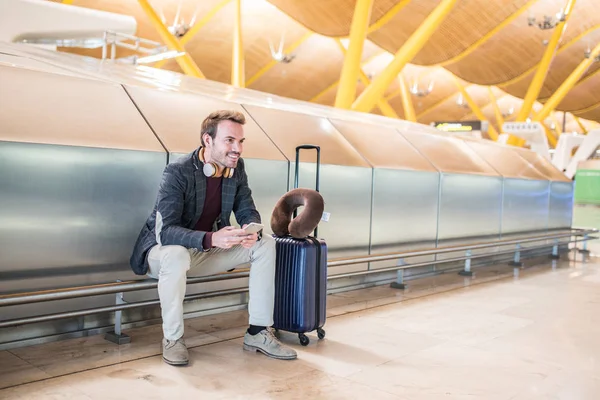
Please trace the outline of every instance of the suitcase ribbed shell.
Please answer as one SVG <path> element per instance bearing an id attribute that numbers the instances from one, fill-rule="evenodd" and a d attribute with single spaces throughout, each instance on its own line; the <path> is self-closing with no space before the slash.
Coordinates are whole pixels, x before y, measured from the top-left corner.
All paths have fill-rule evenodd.
<path id="1" fill-rule="evenodd" d="M 289 237 L 275 237 L 277 251 L 276 260 L 274 328 L 295 333 L 303 333 L 312 331 L 323 326 L 326 319 L 327 256 L 327 246 L 324 240 L 317 240 L 311 237 L 304 239 L 296 239 Z"/>

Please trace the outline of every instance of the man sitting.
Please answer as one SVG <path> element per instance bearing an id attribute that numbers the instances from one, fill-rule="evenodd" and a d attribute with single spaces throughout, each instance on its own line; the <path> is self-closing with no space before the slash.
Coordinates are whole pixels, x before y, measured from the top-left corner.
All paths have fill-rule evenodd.
<path id="1" fill-rule="evenodd" d="M 249 282 L 249 327 L 244 338 L 244 349 L 263 353 L 276 359 L 295 359 L 297 352 L 282 345 L 267 328 L 273 324 L 275 264 L 275 241 L 271 236 L 258 233 L 247 235 L 243 229 L 251 222 L 260 223 L 261 219 L 253 201 L 241 155 L 243 151 L 245 116 L 237 111 L 215 111 L 204 120 L 201 127 L 201 147 L 166 167 L 163 176 L 154 210 L 142 229 L 134 248 L 130 262 L 134 273 L 157 279 L 163 325 L 163 359 L 171 365 L 187 365 L 188 352 L 184 342 L 183 303 L 186 287 L 186 276 L 205 276 L 227 271 L 243 263 L 251 262 Z M 237 230 L 229 224 L 232 211 L 243 228 Z"/>

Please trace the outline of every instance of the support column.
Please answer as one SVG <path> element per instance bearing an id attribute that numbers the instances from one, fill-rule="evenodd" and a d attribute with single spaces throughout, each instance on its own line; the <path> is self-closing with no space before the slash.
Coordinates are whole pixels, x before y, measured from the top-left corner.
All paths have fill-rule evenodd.
<path id="1" fill-rule="evenodd" d="M 565 10 L 565 21 L 559 22 L 556 26 L 548 44 L 527 92 L 522 106 L 517 116 L 516 121 L 523 122 L 528 118 L 534 104 L 538 97 L 546 77 L 548 71 L 566 27 L 567 22 L 571 14 L 576 1 L 577 0 L 568 0 Z"/>
<path id="2" fill-rule="evenodd" d="M 404 113 L 404 119 L 409 121 L 416 122 L 417 120 L 416 115 L 412 101 L 410 91 L 409 91 L 403 76 L 401 73 L 397 78 L 399 83 L 400 91 Z"/>
<path id="3" fill-rule="evenodd" d="M 475 115 L 479 119 L 482 121 L 486 121 L 487 119 L 479 107 L 465 89 L 459 81 L 457 77 L 453 76 L 456 85 L 459 90 L 462 94 L 464 98 L 467 102 L 471 110 Z M 489 135 L 492 140 L 496 141 L 498 138 L 498 134 L 496 130 L 490 122 L 489 127 Z"/>
<path id="4" fill-rule="evenodd" d="M 176 61 L 180 66 L 186 75 L 188 75 L 204 79 L 205 77 L 194 61 L 181 44 L 168 30 L 147 0 L 138 0 L 140 5 L 150 20 L 153 26 L 154 25 L 162 39 L 168 47 L 170 49 L 184 54 L 175 58 Z"/>
<path id="5" fill-rule="evenodd" d="M 383 115 L 387 116 L 387 117 L 399 119 L 399 117 L 393 108 L 388 102 L 388 101 L 382 98 L 382 99 L 378 101 L 377 105 L 381 111 Z M 371 83 L 369 79 L 360 66 L 359 67 L 359 77 L 365 86 L 367 86 Z M 339 39 L 335 39 L 338 46 L 346 57 L 347 51 Z"/>
<path id="6" fill-rule="evenodd" d="M 241 0 L 235 0 L 236 11 L 235 14 L 233 37 L 232 73 L 232 79 L 231 81 L 232 85 L 239 87 L 245 87 L 245 78 L 244 57 L 243 50 L 242 31 L 241 8 Z"/>
<path id="7" fill-rule="evenodd" d="M 560 257 L 558 247 L 558 239 L 554 239 L 554 244 L 552 248 L 552 253 L 550 256 L 550 258 L 556 260 L 560 259 Z"/>
<path id="8" fill-rule="evenodd" d="M 457 0 L 442 0 L 432 13 L 428 16 L 422 24 L 396 53 L 393 61 L 382 71 L 356 100 L 352 105 L 352 109 L 359 111 L 368 112 L 375 106 L 377 101 L 382 97 L 389 86 L 402 70 L 407 63 L 411 61 L 414 57 L 422 48 L 456 4 Z"/>
<path id="9" fill-rule="evenodd" d="M 588 133 L 588 131 L 581 121 L 580 118 L 574 115 L 573 116 L 574 118 L 577 123 L 582 130 L 582 132 L 584 135 Z"/>
<path id="10" fill-rule="evenodd" d="M 598 44 L 592 51 L 589 57 L 583 60 L 546 102 L 540 112 L 534 117 L 533 121 L 541 122 L 548 116 L 550 112 L 554 110 L 585 73 L 589 67 L 595 60 L 595 58 L 599 56 L 600 52 L 600 44 Z"/>
<path id="11" fill-rule="evenodd" d="M 223 0 L 214 7 L 204 16 L 191 27 L 183 37 L 179 41 L 182 46 L 184 46 L 193 39 L 200 30 L 203 27 L 225 6 L 233 0 Z M 155 68 L 162 68 L 166 64 L 168 60 L 160 60 L 152 66 Z"/>
<path id="12" fill-rule="evenodd" d="M 119 311 L 115 311 L 115 326 L 113 331 L 110 331 L 105 334 L 105 339 L 119 345 L 123 344 L 127 344 L 131 342 L 131 338 L 126 334 L 122 333 L 122 311 L 118 310 Z M 124 304 L 126 303 L 123 297 L 123 292 L 116 293 L 116 299 L 115 304 L 118 305 Z M 117 282 L 121 282 L 121 280 L 117 280 Z"/>
<path id="13" fill-rule="evenodd" d="M 356 3 L 351 26 L 349 40 L 350 38 L 348 49 L 345 56 L 337 92 L 335 103 L 335 107 L 347 109 L 351 107 L 356 95 L 356 85 L 359 75 L 360 65 L 362 57 L 363 47 L 369 25 L 373 0 L 356 0 Z"/>
<path id="14" fill-rule="evenodd" d="M 488 87 L 489 95 L 493 105 L 496 118 L 497 124 L 500 130 L 500 134 L 502 132 L 502 128 L 505 121 L 501 111 L 498 105 L 498 103 L 491 86 Z M 497 140 L 497 137 L 496 139 L 493 140 Z"/>
<path id="15" fill-rule="evenodd" d="M 458 272 L 459 275 L 466 276 L 471 276 L 474 274 L 471 270 L 471 261 L 472 251 L 467 249 L 466 253 L 465 264 L 464 270 Z"/>
<path id="16" fill-rule="evenodd" d="M 542 122 L 542 125 L 544 129 L 545 133 L 550 145 L 552 148 L 556 148 L 557 143 L 557 139 L 555 135 L 552 133 L 551 129 Z"/>
<path id="17" fill-rule="evenodd" d="M 523 264 L 520 259 L 521 247 L 521 245 L 517 243 L 513 261 L 509 263 L 509 266 L 517 267 L 521 267 L 524 265 Z"/>

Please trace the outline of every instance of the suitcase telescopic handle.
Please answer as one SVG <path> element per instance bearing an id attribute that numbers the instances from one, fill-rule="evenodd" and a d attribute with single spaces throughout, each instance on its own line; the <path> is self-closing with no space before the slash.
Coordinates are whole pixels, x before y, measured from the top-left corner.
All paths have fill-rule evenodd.
<path id="1" fill-rule="evenodd" d="M 314 149 L 317 151 L 316 175 L 316 191 L 319 192 L 320 182 L 320 147 L 313 145 L 301 145 L 296 147 L 296 152 L 295 173 L 295 177 L 294 188 L 298 188 L 299 180 L 299 158 L 300 150 L 303 149 L 309 150 Z"/>
<path id="2" fill-rule="evenodd" d="M 313 145 L 301 145 L 296 147 L 295 177 L 294 188 L 298 188 L 299 180 L 299 155 L 301 149 L 308 150 L 313 150 L 313 149 L 317 151 L 316 174 L 316 191 L 319 192 L 320 180 L 320 147 Z M 314 233 L 314 237 L 317 237 L 318 233 L 318 227 L 315 227 Z M 293 217 L 296 218 L 297 214 L 297 209 L 295 209 L 293 213 Z"/>

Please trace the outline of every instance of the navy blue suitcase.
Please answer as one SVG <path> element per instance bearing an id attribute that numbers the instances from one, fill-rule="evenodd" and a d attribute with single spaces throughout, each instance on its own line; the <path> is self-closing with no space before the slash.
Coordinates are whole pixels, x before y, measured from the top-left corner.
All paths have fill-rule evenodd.
<path id="1" fill-rule="evenodd" d="M 315 229 L 314 236 L 309 236 L 303 239 L 297 239 L 290 236 L 281 237 L 273 236 L 276 242 L 276 267 L 275 286 L 274 329 L 297 333 L 301 344 L 305 347 L 310 342 L 305 333 L 317 330 L 319 339 L 325 338 L 325 332 L 322 328 L 326 320 L 327 256 L 327 245 L 323 239 L 317 239 L 318 229 Z M 298 186 L 299 149 L 317 149 L 317 171 L 316 190 L 319 191 L 320 148 L 316 146 L 307 145 L 296 148 L 296 172 L 294 188 Z"/>
<path id="2" fill-rule="evenodd" d="M 309 340 L 305 333 L 317 330 L 319 339 L 325 338 L 325 331 L 321 328 L 325 325 L 326 315 L 327 257 L 327 246 L 324 240 L 311 237 L 304 239 L 297 239 L 290 237 L 275 237 L 277 250 L 276 261 L 274 324 L 275 329 L 298 333 L 301 345 L 309 345 Z"/>

